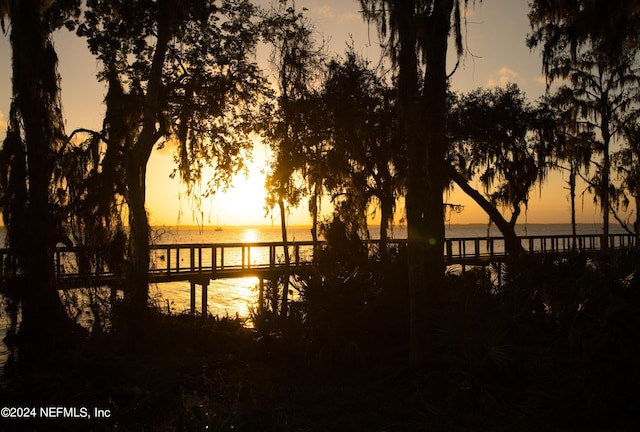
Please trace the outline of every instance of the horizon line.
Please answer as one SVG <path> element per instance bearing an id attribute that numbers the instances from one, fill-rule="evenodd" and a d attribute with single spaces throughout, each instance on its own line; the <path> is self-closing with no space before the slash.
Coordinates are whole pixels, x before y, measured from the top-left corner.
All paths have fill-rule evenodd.
<path id="1" fill-rule="evenodd" d="M 223 225 L 211 224 L 154 224 L 149 226 L 153 229 L 162 228 L 202 228 L 206 229 L 229 228 L 275 228 L 280 229 L 280 224 L 227 224 Z M 571 225 L 571 222 L 527 222 L 523 223 L 516 223 L 516 226 L 545 225 Z M 445 223 L 445 226 L 469 226 L 473 225 L 490 226 L 485 222 L 469 222 L 467 223 Z M 310 228 L 313 226 L 309 224 L 292 224 L 287 226 L 287 228 Z M 577 222 L 576 226 L 584 225 L 595 226 L 601 225 L 601 222 Z M 389 229 L 400 228 L 407 228 L 407 223 L 394 225 Z M 372 225 L 368 229 L 376 229 L 380 226 Z M 495 228 L 495 223 L 490 225 Z"/>

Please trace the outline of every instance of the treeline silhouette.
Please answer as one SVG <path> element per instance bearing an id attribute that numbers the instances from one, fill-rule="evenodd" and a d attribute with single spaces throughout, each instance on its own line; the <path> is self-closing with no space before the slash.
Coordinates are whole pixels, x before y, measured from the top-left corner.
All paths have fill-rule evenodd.
<path id="1" fill-rule="evenodd" d="M 592 256 L 578 250 L 568 257 L 527 255 L 513 229 L 533 190 L 555 168 L 568 172 L 574 234 L 577 178 L 583 179 L 602 210 L 604 235 L 608 235 L 611 216 L 638 238 L 640 193 L 638 35 L 640 7 L 633 1 L 535 1 L 531 3 L 529 46 L 541 48 L 549 92 L 532 104 L 515 84 L 463 94 L 451 93 L 445 58 L 451 36 L 459 59 L 463 54 L 463 14 L 469 2 L 360 0 L 361 12 L 387 42 L 387 71 L 372 67 L 351 45 L 343 56 L 331 58 L 319 44 L 305 15 L 284 0 L 267 9 L 248 1 L 110 0 L 26 2 L 0 0 L 0 17 L 12 48 L 12 100 L 6 136 L 0 154 L 0 198 L 10 254 L 3 266 L 3 295 L 11 323 L 5 341 L 12 353 L 4 368 L 3 404 L 92 406 L 109 409 L 113 417 L 89 421 L 93 429 L 244 430 L 454 430 L 624 429 L 636 426 L 640 315 L 637 247 L 621 251 Z M 283 243 L 287 244 L 286 208 L 308 201 L 314 242 L 324 236 L 327 245 L 315 248 L 313 272 L 293 278 L 287 271 L 267 284 L 266 301 L 252 312 L 250 329 L 241 318 L 174 316 L 149 303 L 150 228 L 145 203 L 146 167 L 154 147 L 175 145 L 178 175 L 197 202 L 231 181 L 250 153 L 253 134 L 261 135 L 275 154 L 268 173 L 266 210 L 280 208 Z M 65 132 L 52 32 L 64 26 L 86 40 L 102 69 L 98 77 L 107 86 L 103 129 Z M 486 266 L 460 275 L 446 269 L 443 256 L 445 212 L 460 210 L 443 195 L 453 183 L 476 201 L 503 234 L 510 259 L 505 266 Z M 86 289 L 90 311 L 84 310 L 78 295 L 58 291 L 52 250 L 59 242 L 87 247 L 79 259 L 106 264 L 119 278 L 124 299 L 112 301 L 100 290 Z M 400 196 L 405 199 L 408 246 L 392 247 L 386 242 Z M 380 212 L 380 248 L 371 260 L 360 239 L 368 236 L 367 219 L 372 209 Z M 260 42 L 272 47 L 273 86 L 253 57 Z M 38 419 L 33 426 L 64 430 L 87 427 L 70 419 L 60 422 Z M 333 203 L 333 215 L 321 222 L 320 204 L 327 195 Z M 15 419 L 8 427 L 17 431 L 32 424 Z M 79 324 L 88 311 L 94 324 L 90 330 Z M 206 166 L 215 167 L 213 179 L 202 178 Z M 204 197 L 196 194 L 203 179 L 209 183 Z"/>

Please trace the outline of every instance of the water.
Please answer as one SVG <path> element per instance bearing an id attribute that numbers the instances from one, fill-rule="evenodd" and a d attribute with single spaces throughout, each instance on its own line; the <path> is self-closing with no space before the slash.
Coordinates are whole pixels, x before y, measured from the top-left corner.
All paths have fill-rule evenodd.
<path id="1" fill-rule="evenodd" d="M 281 233 L 279 227 L 225 227 L 221 230 L 210 228 L 157 228 L 153 230 L 152 242 L 156 244 L 177 243 L 201 243 L 276 242 L 281 240 Z M 212 280 L 208 289 L 207 307 L 210 314 L 222 317 L 232 316 L 248 317 L 252 306 L 257 302 L 259 281 L 255 278 Z M 190 286 L 188 282 L 172 282 L 159 284 L 149 288 L 153 301 L 164 310 L 174 314 L 184 313 L 190 310 Z M 489 228 L 486 224 L 472 224 L 468 225 L 451 225 L 446 227 L 446 236 L 450 238 L 455 237 L 475 237 L 500 236 L 500 232 L 494 227 Z M 518 226 L 516 231 L 520 235 L 559 235 L 571 233 L 571 226 L 566 224 L 532 224 L 524 226 Z M 288 229 L 288 240 L 293 241 L 311 241 L 310 228 L 293 228 Z M 578 225 L 578 234 L 601 234 L 601 228 L 597 225 Z M 4 338 L 8 325 L 7 315 L 3 309 L 0 313 L 0 339 Z M 406 238 L 406 227 L 395 227 L 390 234 L 393 238 Z M 0 365 L 4 364 L 8 353 L 4 344 L 0 344 Z M 196 293 L 196 305 L 199 310 L 201 301 L 200 286 Z M 378 229 L 370 229 L 371 238 L 379 238 Z M 612 226 L 612 233 L 622 232 L 621 228 Z M 5 237 L 3 228 L 0 232 L 0 237 Z"/>

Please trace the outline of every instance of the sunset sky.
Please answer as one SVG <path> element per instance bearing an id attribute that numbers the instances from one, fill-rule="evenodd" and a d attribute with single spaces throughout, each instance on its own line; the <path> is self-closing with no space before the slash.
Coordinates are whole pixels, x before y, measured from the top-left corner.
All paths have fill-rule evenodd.
<path id="1" fill-rule="evenodd" d="M 452 79 L 453 90 L 467 92 L 479 87 L 501 85 L 511 82 L 516 82 L 532 101 L 544 94 L 545 86 L 541 71 L 541 59 L 538 52 L 532 52 L 525 46 L 525 37 L 530 28 L 527 17 L 528 0 L 485 0 L 481 3 L 470 1 L 465 42 L 468 52 Z M 147 183 L 148 189 L 147 207 L 154 225 L 190 225 L 196 223 L 230 225 L 253 225 L 278 223 L 278 213 L 265 217 L 264 206 L 263 173 L 268 155 L 263 145 L 256 145 L 249 178 L 239 177 L 230 192 L 217 194 L 211 199 L 206 200 L 200 211 L 194 213 L 192 204 L 184 197 L 178 180 L 168 178 L 174 167 L 172 150 L 168 148 L 154 152 L 149 162 Z M 100 129 L 104 112 L 103 100 L 106 88 L 94 78 L 100 67 L 86 48 L 85 41 L 63 29 L 54 35 L 59 58 L 59 71 L 62 82 L 62 97 L 67 133 L 79 127 Z M 314 22 L 316 32 L 329 42 L 330 52 L 343 54 L 347 43 L 352 37 L 356 49 L 376 64 L 379 57 L 378 38 L 375 26 L 368 27 L 361 17 L 358 1 L 336 0 L 296 0 L 296 8 L 308 8 L 307 16 Z M 520 223 L 570 223 L 568 192 L 561 174 L 553 174 L 542 189 L 533 192 L 528 212 L 520 217 Z M 0 137 L 4 138 L 4 133 L 10 102 L 11 75 L 8 36 L 1 36 L 0 44 Z M 446 201 L 466 206 L 462 213 L 452 216 L 450 223 L 486 223 L 487 217 L 465 194 L 454 192 Z M 578 205 L 578 221 L 584 223 L 600 223 L 600 211 L 592 205 L 592 196 L 588 195 Z M 310 224 L 306 203 L 289 216 L 289 222 L 298 225 Z M 403 216 L 403 209 L 399 209 L 396 222 Z"/>

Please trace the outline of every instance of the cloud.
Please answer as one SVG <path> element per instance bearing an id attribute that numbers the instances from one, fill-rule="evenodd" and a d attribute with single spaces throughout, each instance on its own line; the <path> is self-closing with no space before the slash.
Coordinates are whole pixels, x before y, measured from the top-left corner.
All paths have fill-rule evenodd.
<path id="1" fill-rule="evenodd" d="M 336 13 L 336 12 L 331 5 L 324 3 L 315 11 L 318 17 L 325 19 L 329 19 L 341 24 L 352 22 L 360 22 L 362 18 L 360 14 L 351 11 L 342 13 Z"/>
<path id="2" fill-rule="evenodd" d="M 325 3 L 326 4 L 323 4 L 318 8 L 316 12 L 320 17 L 325 18 L 332 18 L 336 17 L 331 6 Z"/>
<path id="3" fill-rule="evenodd" d="M 500 70 L 490 75 L 490 76 L 486 84 L 487 87 L 504 86 L 509 83 L 514 82 L 518 78 L 519 74 L 515 71 L 507 66 L 503 66 Z"/>
<path id="4" fill-rule="evenodd" d="M 362 20 L 362 16 L 358 13 L 351 12 L 348 12 L 341 14 L 338 19 L 340 23 L 359 22 L 363 21 Z"/>

